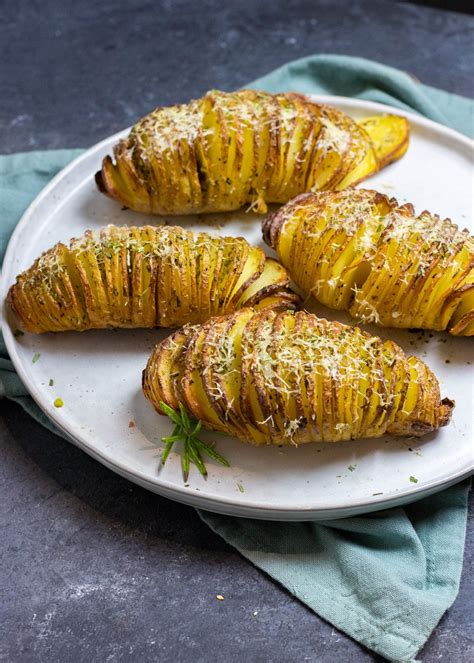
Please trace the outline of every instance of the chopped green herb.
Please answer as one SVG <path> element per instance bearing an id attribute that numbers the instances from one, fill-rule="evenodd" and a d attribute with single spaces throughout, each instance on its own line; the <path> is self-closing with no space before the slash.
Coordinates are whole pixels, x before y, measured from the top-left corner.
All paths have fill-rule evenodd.
<path id="1" fill-rule="evenodd" d="M 24 332 L 18 329 L 16 329 L 13 334 L 15 338 L 16 338 L 20 337 L 24 335 Z"/>
<path id="2" fill-rule="evenodd" d="M 378 492 L 376 493 L 371 494 L 374 496 L 383 495 L 383 492 Z"/>
<path id="3" fill-rule="evenodd" d="M 418 483 L 418 479 L 412 475 L 409 478 L 410 482 L 414 483 Z"/>
<path id="4" fill-rule="evenodd" d="M 356 464 L 352 464 L 348 466 L 348 470 L 352 472 L 353 471 L 356 469 L 357 465 Z"/>
<path id="5" fill-rule="evenodd" d="M 238 488 L 241 493 L 244 493 L 244 489 L 243 485 L 239 482 L 237 484 Z"/>
<path id="6" fill-rule="evenodd" d="M 32 363 L 36 363 L 39 359 L 41 355 L 40 354 L 39 352 L 36 352 L 33 357 L 32 359 Z"/>
<path id="7" fill-rule="evenodd" d="M 50 387 L 54 386 L 54 380 L 52 379 L 50 379 L 48 384 L 49 384 Z"/>
<path id="8" fill-rule="evenodd" d="M 56 408 L 60 408 L 63 407 L 64 403 L 62 399 L 58 397 L 54 401 L 54 405 Z"/>

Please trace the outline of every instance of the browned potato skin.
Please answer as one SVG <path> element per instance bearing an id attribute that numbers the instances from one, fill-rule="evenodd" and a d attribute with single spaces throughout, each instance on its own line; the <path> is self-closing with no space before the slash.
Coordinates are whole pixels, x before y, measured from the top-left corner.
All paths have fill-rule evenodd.
<path id="1" fill-rule="evenodd" d="M 461 231 L 451 221 L 425 211 L 417 216 L 411 204 L 399 205 L 397 200 L 371 190 L 349 189 L 342 192 L 309 193 L 300 195 L 266 218 L 263 224 L 264 241 L 275 250 L 294 281 L 302 290 L 331 308 L 348 311 L 361 322 L 373 322 L 388 327 L 446 330 L 453 335 L 474 336 L 474 240 L 467 230 Z"/>
<path id="2" fill-rule="evenodd" d="M 33 333 L 125 327 L 131 328 L 176 327 L 184 324 L 202 322 L 214 315 L 232 312 L 250 303 L 258 308 L 292 309 L 299 303 L 299 297 L 288 288 L 289 278 L 284 268 L 275 261 L 266 258 L 262 250 L 252 246 L 243 238 L 217 237 L 202 233 L 195 234 L 182 228 L 163 226 L 123 227 L 107 226 L 97 234 L 87 231 L 83 237 L 71 240 L 69 246 L 60 243 L 45 253 L 27 270 L 18 276 L 8 293 L 7 302 L 15 314 L 22 329 Z"/>
<path id="3" fill-rule="evenodd" d="M 397 116 L 378 116 L 357 122 L 344 113 L 332 107 L 311 102 L 307 97 L 295 93 L 275 94 L 251 90 L 227 93 L 214 90 L 187 104 L 157 108 L 135 125 L 128 136 L 114 147 L 114 160 L 107 155 L 95 179 L 99 190 L 132 209 L 146 213 L 173 215 L 229 211 L 247 205 L 261 213 L 266 212 L 267 203 L 284 203 L 301 192 L 313 190 L 338 190 L 365 179 L 404 154 L 409 143 L 409 125 L 405 118 Z"/>
<path id="4" fill-rule="evenodd" d="M 325 320 L 303 311 L 257 311 L 246 308 L 229 315 L 213 318 L 202 325 L 186 326 L 156 346 L 143 373 L 143 393 L 159 413 L 161 400 L 176 409 L 181 402 L 192 417 L 201 420 L 206 427 L 231 434 L 246 442 L 257 444 L 298 444 L 312 442 L 335 442 L 367 437 L 380 437 L 386 434 L 401 436 L 420 436 L 448 424 L 454 404 L 449 398 L 441 400 L 438 382 L 427 366 L 419 359 L 405 354 L 396 344 L 373 337 L 356 328 Z"/>

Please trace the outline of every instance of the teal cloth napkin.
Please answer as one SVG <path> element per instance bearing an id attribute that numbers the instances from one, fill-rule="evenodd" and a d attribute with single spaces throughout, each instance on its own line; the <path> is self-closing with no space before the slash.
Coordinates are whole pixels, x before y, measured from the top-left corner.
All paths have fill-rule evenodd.
<path id="1" fill-rule="evenodd" d="M 457 595 L 463 557 L 469 483 L 463 482 L 436 495 L 402 508 L 395 508 L 368 515 L 324 522 L 280 523 L 229 517 L 199 511 L 200 518 L 258 567 L 265 571 L 321 616 L 364 645 L 392 661 L 411 661 Z M 343 56 L 317 55 L 290 63 L 249 85 L 271 91 L 294 91 L 354 96 L 412 110 L 472 136 L 474 102 L 421 84 L 403 72 L 371 61 Z M 2 260 L 8 239 L 25 208 L 51 178 L 78 154 L 81 150 L 59 150 L 0 156 L 0 256 Z M 60 434 L 30 398 L 14 370 L 1 339 L 0 352 L 0 395 L 15 401 L 40 423 Z"/>

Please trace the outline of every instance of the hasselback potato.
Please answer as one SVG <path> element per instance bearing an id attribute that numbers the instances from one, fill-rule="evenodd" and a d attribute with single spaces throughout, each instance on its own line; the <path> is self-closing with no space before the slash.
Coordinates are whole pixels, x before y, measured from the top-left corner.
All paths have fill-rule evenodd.
<path id="1" fill-rule="evenodd" d="M 365 437 L 378 437 L 386 434 L 419 436 L 448 423 L 454 403 L 448 399 L 440 400 L 439 386 L 435 377 L 422 361 L 413 356 L 407 357 L 395 343 L 370 336 L 356 328 L 318 318 L 306 312 L 256 311 L 247 307 L 227 316 L 214 318 L 201 325 L 184 327 L 156 346 L 143 373 L 144 394 L 160 413 L 160 401 L 177 410 L 180 402 L 190 414 L 211 429 L 222 431 L 253 443 L 299 444 L 314 441 L 334 442 Z"/>
<path id="2" fill-rule="evenodd" d="M 339 190 L 364 179 L 404 154 L 408 146 L 409 128 L 406 118 L 395 116 L 377 116 L 357 122 L 344 113 L 332 107 L 311 102 L 308 98 L 295 93 L 273 94 L 250 90 L 232 93 L 210 91 L 203 98 L 181 105 L 158 108 L 137 123 L 126 138 L 114 147 L 115 164 L 108 155 L 96 177 L 99 189 L 128 207 L 141 212 L 159 214 L 185 214 L 234 210 L 247 205 L 262 213 L 266 211 L 266 202 L 284 203 L 303 191 L 327 189 Z"/>
<path id="3" fill-rule="evenodd" d="M 265 241 L 275 249 L 282 264 L 287 267 L 293 280 L 302 290 L 333 309 L 346 310 L 362 322 L 372 322 L 391 327 L 448 330 L 452 335 L 474 335 L 474 241 L 467 230 L 461 231 L 451 221 L 425 211 L 416 216 L 412 204 L 399 205 L 397 201 L 374 191 L 359 189 L 340 192 L 324 192 L 300 195 L 265 220 L 263 230 Z"/>
<path id="4" fill-rule="evenodd" d="M 261 249 L 251 246 L 243 238 L 217 237 L 204 233 L 195 234 L 178 227 L 122 227 L 108 226 L 97 232 L 88 231 L 80 238 L 71 240 L 69 246 L 60 243 L 46 252 L 27 270 L 18 276 L 16 282 L 9 290 L 8 301 L 25 331 L 39 333 L 44 332 L 113 327 L 170 327 L 207 320 L 210 316 L 231 312 L 244 306 L 292 308 L 299 298 L 288 289 L 288 276 L 285 269 L 276 261 L 266 258 Z"/>

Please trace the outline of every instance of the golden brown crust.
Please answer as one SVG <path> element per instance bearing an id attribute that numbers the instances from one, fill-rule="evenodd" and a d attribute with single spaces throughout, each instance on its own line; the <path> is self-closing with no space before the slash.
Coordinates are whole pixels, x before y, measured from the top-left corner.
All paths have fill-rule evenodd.
<path id="1" fill-rule="evenodd" d="M 214 318 L 163 341 L 156 346 L 143 373 L 143 388 L 146 397 L 159 412 L 160 400 L 175 408 L 181 401 L 191 415 L 210 428 L 226 432 L 253 443 L 299 444 L 314 441 L 334 442 L 366 437 L 380 437 L 384 435 L 421 436 L 449 423 L 454 402 L 440 397 L 438 381 L 427 366 L 418 358 L 406 355 L 395 343 L 370 336 L 359 329 L 321 319 L 306 312 L 261 312 L 246 308 L 228 316 Z"/>
<path id="2" fill-rule="evenodd" d="M 7 300 L 24 330 L 35 333 L 114 327 L 170 327 L 206 321 L 211 315 L 232 312 L 250 302 L 256 306 L 275 308 L 294 308 L 299 302 L 298 296 L 289 289 L 289 277 L 284 268 L 273 260 L 267 260 L 261 249 L 251 246 L 243 238 L 217 237 L 204 233 L 194 234 L 179 227 L 120 227 L 108 226 L 96 234 L 88 230 L 82 238 L 71 240 L 68 247 L 60 243 L 45 253 L 27 270 L 18 276 L 15 284 L 10 288 Z"/>
<path id="3" fill-rule="evenodd" d="M 474 336 L 474 241 L 467 231 L 462 231 L 449 219 L 442 220 L 437 216 L 424 211 L 416 217 L 412 204 L 398 205 L 397 201 L 375 191 L 360 189 L 349 189 L 342 192 L 326 192 L 302 194 L 266 218 L 263 224 L 263 236 L 266 243 L 275 249 L 281 262 L 289 271 L 296 284 L 305 292 L 331 308 L 348 311 L 361 322 L 374 322 L 384 326 L 446 330 L 455 335 Z"/>
<path id="4" fill-rule="evenodd" d="M 302 191 L 341 189 L 364 179 L 391 161 L 402 156 L 408 145 L 409 128 L 406 119 L 393 116 L 378 116 L 359 124 L 344 113 L 330 106 L 317 104 L 300 94 L 271 94 L 250 89 L 231 93 L 211 91 L 201 98 L 182 105 L 157 108 L 134 126 L 127 138 L 114 147 L 114 161 L 107 155 L 96 178 L 98 189 L 136 211 L 158 214 L 186 214 L 232 210 L 250 204 L 253 210 L 264 213 L 268 202 L 284 203 Z"/>

